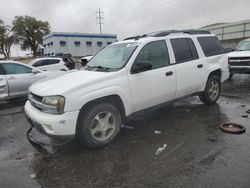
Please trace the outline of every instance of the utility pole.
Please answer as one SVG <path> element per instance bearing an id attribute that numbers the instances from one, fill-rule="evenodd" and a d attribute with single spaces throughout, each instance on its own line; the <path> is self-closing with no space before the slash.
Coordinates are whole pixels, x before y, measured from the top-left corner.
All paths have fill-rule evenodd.
<path id="1" fill-rule="evenodd" d="M 102 24 L 104 24 L 103 21 L 104 19 L 103 14 L 105 14 L 101 11 L 100 7 L 98 11 L 96 11 L 97 16 L 96 17 L 97 21 L 98 19 L 97 24 L 99 24 L 100 30 L 100 35 L 102 32 Z"/>

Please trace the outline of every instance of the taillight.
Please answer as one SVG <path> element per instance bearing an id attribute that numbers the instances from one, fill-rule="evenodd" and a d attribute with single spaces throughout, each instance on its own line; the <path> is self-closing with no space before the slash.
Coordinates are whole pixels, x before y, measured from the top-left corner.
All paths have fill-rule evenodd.
<path id="1" fill-rule="evenodd" d="M 64 65 L 68 68 L 69 68 L 69 66 L 66 62 Z"/>

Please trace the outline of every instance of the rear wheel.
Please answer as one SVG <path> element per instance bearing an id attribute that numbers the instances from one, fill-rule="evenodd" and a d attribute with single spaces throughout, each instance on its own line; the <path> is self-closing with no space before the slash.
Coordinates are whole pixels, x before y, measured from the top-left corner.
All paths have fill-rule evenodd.
<path id="1" fill-rule="evenodd" d="M 87 111 L 80 113 L 78 132 L 78 139 L 84 144 L 91 148 L 97 148 L 102 147 L 112 142 L 119 132 L 121 128 L 121 115 L 117 107 L 112 104 L 105 103 L 101 103 L 90 107 Z"/>
<path id="2" fill-rule="evenodd" d="M 219 76 L 215 75 L 213 75 L 209 77 L 205 88 L 205 91 L 200 94 L 199 97 L 202 102 L 206 104 L 212 104 L 216 103 L 220 96 L 221 90 L 221 84 Z"/>

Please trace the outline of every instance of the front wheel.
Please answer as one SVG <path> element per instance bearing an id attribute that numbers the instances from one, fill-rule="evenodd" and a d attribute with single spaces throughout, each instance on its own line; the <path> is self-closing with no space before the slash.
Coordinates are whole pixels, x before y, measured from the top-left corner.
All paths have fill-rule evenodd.
<path id="1" fill-rule="evenodd" d="M 221 84 L 219 76 L 215 75 L 211 76 L 210 76 L 207 82 L 204 92 L 202 92 L 199 96 L 200 99 L 203 103 L 208 104 L 212 104 L 216 103 L 220 96 L 221 90 Z"/>
<path id="2" fill-rule="evenodd" d="M 89 107 L 87 111 L 80 113 L 78 132 L 79 137 L 78 138 L 81 142 L 91 148 L 97 148 L 102 147 L 112 142 L 119 132 L 121 128 L 121 116 L 120 112 L 117 107 L 112 104 L 106 103 L 100 103 L 102 104 L 97 104 L 93 106 Z"/>

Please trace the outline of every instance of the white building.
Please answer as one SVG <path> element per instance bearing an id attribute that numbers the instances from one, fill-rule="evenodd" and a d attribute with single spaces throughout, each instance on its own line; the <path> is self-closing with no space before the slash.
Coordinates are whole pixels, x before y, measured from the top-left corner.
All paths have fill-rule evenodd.
<path id="1" fill-rule="evenodd" d="M 247 38 L 250 38 L 250 20 L 246 20 L 237 22 L 229 23 L 219 23 L 213 24 L 206 26 L 202 27 L 201 29 L 207 30 L 214 34 L 216 34 L 219 39 L 223 44 L 226 47 L 235 47 L 238 43 L 240 41 Z"/>
<path id="2" fill-rule="evenodd" d="M 43 37 L 44 55 L 47 56 L 52 56 L 58 54 L 71 54 L 72 56 L 79 57 L 87 55 L 92 55 L 96 53 L 101 49 L 106 46 L 117 41 L 117 36 L 114 34 L 100 34 L 80 33 L 76 33 L 54 32 L 52 33 L 47 35 Z"/>

